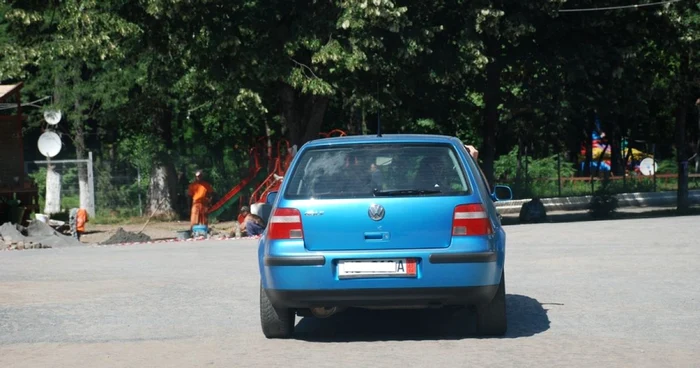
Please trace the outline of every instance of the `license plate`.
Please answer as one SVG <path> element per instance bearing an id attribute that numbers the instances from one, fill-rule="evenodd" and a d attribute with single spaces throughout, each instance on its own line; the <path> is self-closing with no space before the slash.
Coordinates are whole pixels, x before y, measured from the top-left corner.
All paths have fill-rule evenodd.
<path id="1" fill-rule="evenodd" d="M 352 278 L 375 277 L 416 277 L 416 259 L 382 259 L 380 260 L 342 260 L 338 262 L 338 272 L 339 278 Z"/>

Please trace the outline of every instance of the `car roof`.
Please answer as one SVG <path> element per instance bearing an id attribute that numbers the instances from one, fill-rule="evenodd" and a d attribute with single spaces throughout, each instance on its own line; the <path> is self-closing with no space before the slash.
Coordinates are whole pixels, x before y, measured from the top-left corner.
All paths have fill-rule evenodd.
<path id="1" fill-rule="evenodd" d="M 426 134 L 384 134 L 380 136 L 374 135 L 353 135 L 337 137 L 321 138 L 308 142 L 304 145 L 308 147 L 331 145 L 375 143 L 385 142 L 400 143 L 453 143 L 462 144 L 456 137 L 444 135 Z"/>

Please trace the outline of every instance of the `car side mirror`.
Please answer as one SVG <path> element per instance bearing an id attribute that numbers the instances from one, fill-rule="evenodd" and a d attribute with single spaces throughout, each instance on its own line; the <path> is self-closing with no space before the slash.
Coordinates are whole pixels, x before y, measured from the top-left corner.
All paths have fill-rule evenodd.
<path id="1" fill-rule="evenodd" d="M 501 185 L 496 185 L 493 190 L 492 197 L 495 201 L 502 201 L 511 200 L 513 197 L 512 191 L 510 187 L 509 186 Z"/>
<path id="2" fill-rule="evenodd" d="M 268 193 L 266 197 L 266 204 L 272 206 L 278 194 L 278 192 L 276 191 L 272 191 Z"/>

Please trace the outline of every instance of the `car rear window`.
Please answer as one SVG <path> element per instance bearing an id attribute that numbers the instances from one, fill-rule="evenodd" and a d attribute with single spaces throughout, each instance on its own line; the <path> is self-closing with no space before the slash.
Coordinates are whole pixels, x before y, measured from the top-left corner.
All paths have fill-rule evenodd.
<path id="1" fill-rule="evenodd" d="M 288 176 L 289 183 L 284 194 L 285 198 L 294 199 L 329 198 L 357 198 L 379 196 L 405 196 L 428 195 L 436 196 L 469 194 L 470 190 L 464 168 L 454 148 L 448 144 L 400 144 L 382 143 L 333 146 L 312 148 L 304 151 L 293 171 Z"/>

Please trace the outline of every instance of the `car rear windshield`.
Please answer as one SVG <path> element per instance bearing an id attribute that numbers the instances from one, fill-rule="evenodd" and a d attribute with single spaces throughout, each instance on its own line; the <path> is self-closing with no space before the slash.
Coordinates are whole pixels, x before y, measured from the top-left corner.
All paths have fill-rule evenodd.
<path id="1" fill-rule="evenodd" d="M 345 145 L 313 148 L 304 151 L 298 161 L 296 167 L 288 178 L 289 182 L 284 197 L 291 199 L 332 198 L 355 198 L 385 196 L 425 196 L 464 195 L 470 192 L 464 168 L 454 148 L 448 144 L 398 144 L 383 143 L 379 144 Z"/>

